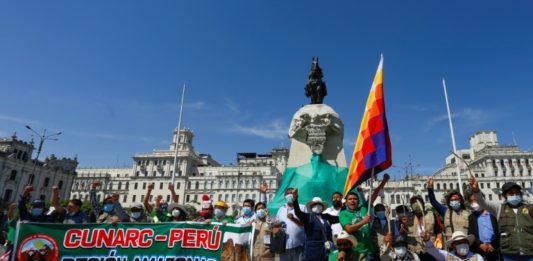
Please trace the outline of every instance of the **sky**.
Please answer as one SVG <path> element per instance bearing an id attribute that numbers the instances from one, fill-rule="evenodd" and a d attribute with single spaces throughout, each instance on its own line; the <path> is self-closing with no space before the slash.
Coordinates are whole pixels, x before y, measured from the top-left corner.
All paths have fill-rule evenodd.
<path id="1" fill-rule="evenodd" d="M 168 148 L 178 121 L 181 86 L 187 84 L 182 126 L 194 130 L 194 150 L 209 154 L 222 164 L 234 163 L 237 152 L 269 153 L 273 147 L 289 146 L 287 135 L 292 115 L 310 100 L 303 93 L 313 56 L 319 57 L 329 91 L 324 102 L 334 108 L 343 119 L 345 130 L 344 144 L 347 160 L 350 161 L 366 101 L 381 53 L 384 54 L 384 92 L 393 153 L 393 167 L 387 171 L 396 179 L 405 175 L 405 167 L 411 162 L 415 173 L 431 174 L 444 165 L 444 159 L 452 149 L 441 80 L 446 79 L 458 148 L 468 148 L 468 138 L 478 130 L 496 130 L 501 144 L 518 144 L 524 151 L 533 148 L 532 96 L 533 22 L 532 1 L 258 1 L 57 1 L 0 1 L 0 89 L 2 105 L 0 111 L 0 137 L 8 137 L 15 132 L 20 139 L 30 140 L 32 133 L 23 126 L 28 125 L 38 131 L 63 132 L 57 141 L 46 141 L 40 159 L 52 153 L 60 157 L 77 157 L 82 167 L 132 166 L 132 155 Z"/>

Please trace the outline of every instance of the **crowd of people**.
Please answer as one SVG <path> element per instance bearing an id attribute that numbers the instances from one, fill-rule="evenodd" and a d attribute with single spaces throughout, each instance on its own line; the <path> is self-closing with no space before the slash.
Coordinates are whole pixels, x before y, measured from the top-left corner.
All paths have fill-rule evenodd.
<path id="1" fill-rule="evenodd" d="M 374 203 L 383 185 L 378 186 L 367 200 L 360 189 L 355 189 L 344 196 L 338 191 L 331 196 L 331 206 L 317 196 L 304 204 L 299 203 L 298 187 L 285 189 L 285 203 L 275 214 L 269 211 L 266 193 L 268 189 L 265 183 L 260 186 L 261 201 L 256 203 L 253 199 L 245 199 L 242 203 L 242 210 L 239 216 L 228 215 L 228 204 L 221 200 L 214 202 L 206 194 L 202 199 L 201 210 L 198 216 L 192 217 L 185 206 L 176 203 L 168 203 L 159 196 L 150 204 L 154 185 L 149 185 L 143 202 L 134 203 L 129 209 L 122 208 L 118 195 L 106 196 L 100 203 L 97 198 L 98 181 L 92 184 L 90 193 L 91 213 L 81 211 L 82 202 L 78 199 L 70 199 L 65 207 L 60 204 L 58 196 L 59 188 L 53 186 L 50 207 L 46 209 L 45 202 L 39 199 L 30 200 L 33 187 L 27 185 L 17 203 L 9 205 L 7 214 L 0 216 L 2 233 L 1 238 L 6 249 L 10 249 L 14 240 L 16 221 L 29 222 L 79 224 L 95 222 L 115 224 L 123 222 L 138 223 L 148 223 L 192 221 L 208 224 L 215 222 L 226 224 L 255 224 L 253 235 L 253 260 L 275 260 L 276 256 L 282 261 L 305 260 L 329 261 L 346 260 L 499 260 L 533 260 L 533 206 L 522 200 L 522 187 L 513 182 L 505 183 L 501 189 L 504 201 L 500 203 L 486 201 L 474 177 L 470 177 L 471 194 L 463 195 L 456 191 L 449 192 L 443 205 L 435 197 L 432 177 L 427 181 L 427 194 L 432 208 L 427 208 L 422 196 L 418 195 L 411 198 L 408 205 L 400 205 L 394 209 L 395 219 L 391 214 L 391 210 L 387 205 Z M 178 202 L 173 186 L 168 184 L 174 202 Z"/>

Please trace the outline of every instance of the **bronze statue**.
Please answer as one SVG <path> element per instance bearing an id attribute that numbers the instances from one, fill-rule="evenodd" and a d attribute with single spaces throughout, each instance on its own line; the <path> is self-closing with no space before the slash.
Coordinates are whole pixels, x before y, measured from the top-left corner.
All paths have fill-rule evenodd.
<path id="1" fill-rule="evenodd" d="M 310 70 L 308 82 L 305 88 L 305 93 L 306 97 L 311 97 L 311 104 L 322 104 L 325 96 L 327 96 L 327 90 L 326 83 L 322 80 L 323 76 L 322 70 L 319 66 L 317 57 L 313 57 L 311 70 Z"/>

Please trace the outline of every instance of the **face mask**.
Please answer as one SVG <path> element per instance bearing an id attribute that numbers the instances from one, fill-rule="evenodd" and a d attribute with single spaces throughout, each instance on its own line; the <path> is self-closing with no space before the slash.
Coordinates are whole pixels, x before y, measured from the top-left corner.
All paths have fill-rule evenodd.
<path id="1" fill-rule="evenodd" d="M 417 203 L 413 204 L 412 203 L 411 207 L 413 211 L 414 212 L 418 213 L 422 212 L 422 210 L 419 205 L 420 204 L 415 204 Z"/>
<path id="2" fill-rule="evenodd" d="M 403 246 L 401 247 L 396 247 L 394 248 L 396 255 L 400 257 L 401 258 L 405 257 L 407 253 L 407 248 Z"/>
<path id="3" fill-rule="evenodd" d="M 107 213 L 108 213 L 112 212 L 113 208 L 113 204 L 104 204 L 103 211 Z"/>
<path id="4" fill-rule="evenodd" d="M 166 212 L 168 208 L 168 205 L 167 204 L 163 204 L 159 206 L 161 207 L 159 208 L 161 212 Z"/>
<path id="5" fill-rule="evenodd" d="M 246 216 L 251 216 L 252 212 L 251 208 L 249 207 L 243 207 L 243 214 Z"/>
<path id="6" fill-rule="evenodd" d="M 457 245 L 456 245 L 455 249 L 457 254 L 461 256 L 466 256 L 469 252 L 469 245 L 465 243 Z"/>
<path id="7" fill-rule="evenodd" d="M 337 208 L 341 207 L 342 206 L 342 202 L 339 200 L 335 200 L 332 202 L 334 207 Z"/>
<path id="8" fill-rule="evenodd" d="M 513 206 L 515 206 L 519 205 L 522 201 L 521 197 L 520 195 L 517 195 L 513 196 L 508 196 L 507 198 L 507 202 Z"/>
<path id="9" fill-rule="evenodd" d="M 312 212 L 317 214 L 322 213 L 323 209 L 323 206 L 321 205 L 316 205 L 312 207 Z"/>
<path id="10" fill-rule="evenodd" d="M 139 211 L 134 211 L 136 212 L 131 212 L 131 216 L 133 219 L 137 219 L 141 216 L 141 212 Z"/>
<path id="11" fill-rule="evenodd" d="M 293 203 L 293 195 L 291 194 L 289 194 L 285 196 L 286 200 L 286 203 L 290 204 Z"/>
<path id="12" fill-rule="evenodd" d="M 459 210 L 461 205 L 460 202 L 461 201 L 454 200 L 452 201 L 450 201 L 450 205 L 452 209 L 453 208 L 455 210 Z"/>
<path id="13" fill-rule="evenodd" d="M 378 211 L 377 213 L 376 211 L 376 215 L 380 220 L 384 220 L 386 219 L 386 215 L 384 211 Z"/>
<path id="14" fill-rule="evenodd" d="M 478 212 L 480 209 L 480 207 L 478 203 L 477 202 L 473 202 L 475 203 L 472 203 L 470 207 L 471 207 L 471 208 L 474 212 Z"/>
<path id="15" fill-rule="evenodd" d="M 225 212 L 223 210 L 216 208 L 214 211 L 215 216 L 219 218 L 223 217 L 225 214 Z"/>
<path id="16" fill-rule="evenodd" d="M 178 217 L 179 217 L 181 213 L 179 209 L 176 209 L 172 210 L 172 216 L 177 218 Z"/>
<path id="17" fill-rule="evenodd" d="M 201 210 L 200 212 L 200 216 L 204 217 L 205 218 L 210 218 L 211 214 L 209 210 Z"/>
<path id="18" fill-rule="evenodd" d="M 43 209 L 41 208 L 32 208 L 31 211 L 31 215 L 34 216 L 39 216 L 43 213 Z"/>
<path id="19" fill-rule="evenodd" d="M 258 218 L 264 218 L 266 215 L 266 213 L 264 209 L 259 209 L 261 210 L 257 210 L 256 215 Z"/>

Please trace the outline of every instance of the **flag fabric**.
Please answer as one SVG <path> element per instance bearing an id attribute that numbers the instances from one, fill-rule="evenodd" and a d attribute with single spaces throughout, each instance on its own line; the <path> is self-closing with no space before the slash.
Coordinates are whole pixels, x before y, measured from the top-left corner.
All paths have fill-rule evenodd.
<path id="1" fill-rule="evenodd" d="M 349 170 L 344 189 L 345 195 L 356 186 L 370 178 L 372 174 L 376 174 L 388 168 L 392 165 L 391 150 L 391 146 L 386 117 L 383 90 L 383 54 L 380 61 L 367 101 L 365 110 L 350 165 Z"/>
<path id="2" fill-rule="evenodd" d="M 0 256 L 0 261 L 9 261 L 10 251 L 6 252 L 3 256 Z"/>

